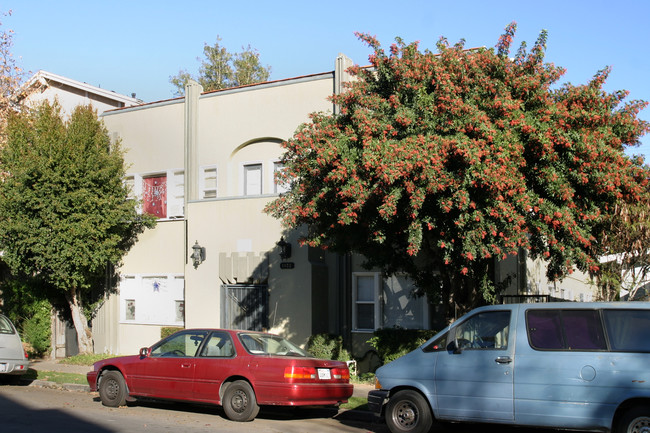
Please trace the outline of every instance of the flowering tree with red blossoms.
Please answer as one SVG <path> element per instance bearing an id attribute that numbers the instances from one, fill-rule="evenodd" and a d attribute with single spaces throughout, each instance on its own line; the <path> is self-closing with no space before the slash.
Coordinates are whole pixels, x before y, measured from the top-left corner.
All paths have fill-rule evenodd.
<path id="1" fill-rule="evenodd" d="M 626 157 L 624 147 L 636 145 L 650 127 L 636 115 L 647 104 L 639 100 L 621 104 L 628 92 L 607 93 L 602 87 L 610 70 L 600 70 L 587 85 L 554 86 L 565 70 L 545 62 L 546 34 L 544 30 L 529 53 L 523 42 L 513 59 L 510 55 L 516 24 L 507 26 L 495 49 L 464 49 L 464 40 L 452 46 L 443 38 L 437 43 L 438 53 L 420 51 L 417 43 L 406 44 L 398 37 L 387 54 L 376 39 L 362 33 L 358 36 L 373 49 L 371 67 L 350 69 L 355 78 L 343 93 L 331 97 L 339 109 L 337 114 L 317 113 L 285 143 L 284 170 L 278 177 L 291 188 L 266 208 L 290 229 L 306 225 L 305 244 L 341 252 L 355 252 L 366 256 L 368 266 L 380 267 L 385 273 L 406 272 L 424 294 L 465 309 L 494 300 L 496 285 L 490 276 L 494 261 L 526 249 L 531 257 L 547 261 L 549 279 L 560 279 L 574 269 L 597 271 L 598 257 L 607 247 L 596 238 L 617 202 L 635 202 L 648 195 L 649 170 L 640 159 Z"/>

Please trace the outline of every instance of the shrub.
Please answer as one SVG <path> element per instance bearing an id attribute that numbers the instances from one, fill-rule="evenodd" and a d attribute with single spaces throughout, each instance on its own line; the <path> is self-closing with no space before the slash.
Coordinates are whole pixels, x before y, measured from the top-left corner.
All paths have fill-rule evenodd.
<path id="1" fill-rule="evenodd" d="M 41 356 L 50 350 L 51 340 L 51 309 L 50 304 L 46 301 L 40 301 L 35 305 L 31 316 L 23 320 L 21 329 L 23 341 L 29 345 L 29 354 L 33 356 Z"/>
<path id="2" fill-rule="evenodd" d="M 343 347 L 343 341 L 342 336 L 338 335 L 322 333 L 324 334 L 320 334 L 312 335 L 309 339 L 307 347 L 308 352 L 309 352 L 317 358 L 324 359 L 338 360 L 343 361 L 352 360 L 350 353 L 345 349 Z"/>
<path id="3" fill-rule="evenodd" d="M 374 347 L 383 364 L 388 363 L 404 355 L 420 346 L 430 338 L 435 335 L 436 331 L 430 330 L 417 330 L 398 328 L 385 328 L 376 330 L 373 337 L 368 340 L 369 344 Z"/>
<path id="4" fill-rule="evenodd" d="M 183 329 L 184 328 L 178 327 L 162 327 L 161 330 L 161 339 L 163 339 Z"/>

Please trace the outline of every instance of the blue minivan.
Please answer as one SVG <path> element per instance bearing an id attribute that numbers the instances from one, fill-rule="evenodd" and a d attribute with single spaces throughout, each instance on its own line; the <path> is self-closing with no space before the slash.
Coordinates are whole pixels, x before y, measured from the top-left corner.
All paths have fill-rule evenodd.
<path id="1" fill-rule="evenodd" d="M 435 421 L 478 422 L 621 433 L 650 433 L 650 302 L 608 303 L 568 303 L 511 304 L 482 307 L 468 313 L 414 351 L 376 370 L 376 387 L 368 395 L 369 408 L 379 416 L 383 415 L 392 433 L 423 433 L 431 429 Z"/>

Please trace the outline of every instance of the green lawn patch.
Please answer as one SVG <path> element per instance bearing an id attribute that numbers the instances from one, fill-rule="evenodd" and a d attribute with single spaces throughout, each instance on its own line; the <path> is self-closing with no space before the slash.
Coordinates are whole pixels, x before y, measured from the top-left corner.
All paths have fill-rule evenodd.
<path id="1" fill-rule="evenodd" d="M 349 398 L 348 402 L 339 406 L 343 409 L 350 410 L 354 409 L 355 410 L 361 410 L 368 411 L 367 398 L 359 397 L 355 397 L 353 396 Z"/>
<path id="2" fill-rule="evenodd" d="M 68 357 L 58 360 L 58 362 L 62 364 L 74 365 L 91 366 L 94 362 L 105 359 L 115 357 L 115 355 L 99 354 L 81 354 L 77 355 Z"/>
<path id="3" fill-rule="evenodd" d="M 82 374 L 68 373 L 45 371 L 38 371 L 30 368 L 22 378 L 29 380 L 41 380 L 53 382 L 60 384 L 79 384 L 86 385 L 87 381 L 86 376 Z"/>

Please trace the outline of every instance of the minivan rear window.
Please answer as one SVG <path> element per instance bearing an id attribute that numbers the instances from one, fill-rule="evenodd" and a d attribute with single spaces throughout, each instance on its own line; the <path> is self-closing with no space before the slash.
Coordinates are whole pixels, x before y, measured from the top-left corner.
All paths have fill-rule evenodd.
<path id="1" fill-rule="evenodd" d="M 607 344 L 602 327 L 600 316 L 597 310 L 535 310 L 527 311 L 527 327 L 529 342 L 534 349 L 543 350 L 607 350 Z"/>
<path id="2" fill-rule="evenodd" d="M 605 324 L 609 338 L 611 349 L 613 351 L 640 352 L 650 352 L 650 338 L 648 338 L 647 331 L 650 327 L 650 310 L 636 310 L 604 309 L 603 313 Z"/>
<path id="3" fill-rule="evenodd" d="M 0 316 L 0 334 L 14 334 L 14 329 L 11 323 L 6 317 L 2 316 Z"/>

